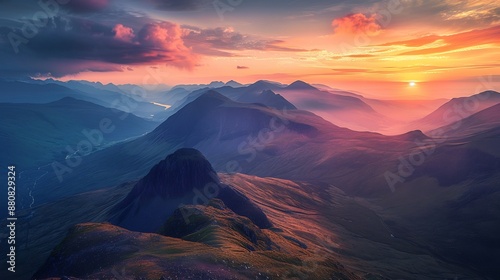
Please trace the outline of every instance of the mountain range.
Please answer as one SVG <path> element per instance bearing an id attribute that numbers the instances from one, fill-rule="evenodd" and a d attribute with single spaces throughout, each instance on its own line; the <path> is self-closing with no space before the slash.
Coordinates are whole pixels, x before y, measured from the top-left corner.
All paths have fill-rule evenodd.
<path id="1" fill-rule="evenodd" d="M 144 118 L 153 118 L 154 114 L 162 112 L 165 108 L 126 94 L 116 87 L 100 88 L 90 84 L 76 81 L 63 82 L 52 80 L 43 81 L 35 80 L 13 81 L 0 80 L 0 103 L 47 103 L 56 101 L 65 97 L 71 97 L 77 99 L 94 103 L 105 107 L 112 108 L 134 114 Z M 117 90 L 111 92 L 110 88 Z"/>
<path id="2" fill-rule="evenodd" d="M 12 103 L 0 103 L 0 114 L 2 118 L 0 140 L 1 145 L 9 147 L 0 163 L 6 166 L 5 158 L 16 158 L 16 162 L 26 168 L 40 165 L 55 160 L 63 159 L 70 153 L 65 147 L 70 146 L 72 150 L 78 151 L 78 142 L 94 140 L 93 151 L 115 142 L 145 134 L 156 127 L 157 123 L 140 118 L 132 114 L 98 105 L 90 102 L 69 97 L 65 97 L 53 102 L 42 104 Z M 110 127 L 104 133 L 100 128 L 104 123 Z"/>
<path id="3" fill-rule="evenodd" d="M 165 96 L 175 92 L 172 107 L 155 114 L 154 119 L 166 119 L 160 123 L 85 101 L 68 97 L 43 104 L 2 103 L 10 124 L 0 126 L 1 140 L 30 139 L 41 144 L 19 142 L 34 149 L 25 162 L 35 162 L 31 171 L 26 170 L 20 182 L 29 187 L 29 194 L 20 192 L 19 201 L 29 198 L 29 207 L 21 207 L 19 241 L 26 246 L 19 251 L 24 276 L 42 279 L 54 277 L 95 278 L 164 278 L 187 277 L 210 279 L 307 279 L 497 279 L 500 273 L 497 267 L 500 208 L 496 207 L 499 198 L 500 160 L 497 92 L 488 91 L 462 99 L 406 102 L 368 99 L 356 94 L 298 81 L 288 85 L 259 80 L 255 84 L 218 83 L 178 87 L 159 94 Z M 104 118 L 111 119 L 117 130 L 101 147 L 83 155 L 79 164 L 58 178 L 51 163 L 56 159 L 67 165 L 67 158 L 57 157 L 61 145 L 78 146 L 78 134 Z M 412 128 L 398 135 L 385 135 L 374 131 L 392 129 Z M 395 114 L 407 109 L 411 111 L 404 121 L 394 120 Z M 32 88 L 61 85 L 28 83 Z M 468 112 L 455 112 L 460 105 Z M 188 261 L 198 263 L 195 267 L 187 265 Z M 97 256 L 90 262 L 84 263 L 90 256 Z M 442 118 L 443 114 L 452 114 L 450 118 Z M 10 147 L 16 143 L 4 142 Z"/>

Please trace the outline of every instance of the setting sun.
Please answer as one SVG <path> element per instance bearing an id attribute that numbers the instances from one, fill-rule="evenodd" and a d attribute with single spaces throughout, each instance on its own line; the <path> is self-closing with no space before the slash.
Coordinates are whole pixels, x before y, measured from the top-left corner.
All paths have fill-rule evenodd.
<path id="1" fill-rule="evenodd" d="M 409 82 L 409 86 L 412 87 L 416 86 L 416 83 L 414 82 Z"/>

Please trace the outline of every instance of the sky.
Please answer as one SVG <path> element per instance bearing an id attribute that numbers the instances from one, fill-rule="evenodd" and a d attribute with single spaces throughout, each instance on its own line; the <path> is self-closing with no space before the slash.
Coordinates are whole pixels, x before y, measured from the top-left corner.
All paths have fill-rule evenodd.
<path id="1" fill-rule="evenodd" d="M 56 0 L 27 1 L 0 0 L 0 76 L 6 78 L 54 78 L 62 80 L 83 80 L 120 84 L 197 84 L 233 80 L 243 83 L 251 83 L 262 79 L 286 83 L 301 80 L 314 84 L 324 84 L 337 88 L 356 91 L 370 97 L 389 99 L 419 99 L 448 98 L 473 94 L 487 89 L 500 90 L 500 5 L 497 1 L 479 0 L 395 0 L 373 1 L 277 0 L 273 1 L 253 0 Z"/>

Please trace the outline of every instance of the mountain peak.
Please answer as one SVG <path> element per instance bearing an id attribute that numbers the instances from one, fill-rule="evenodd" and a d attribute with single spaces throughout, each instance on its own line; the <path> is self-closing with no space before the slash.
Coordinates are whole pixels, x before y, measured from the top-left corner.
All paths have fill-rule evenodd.
<path id="1" fill-rule="evenodd" d="M 300 80 L 298 80 L 294 82 L 286 87 L 285 89 L 294 90 L 315 90 L 316 88 L 307 83 Z"/>
<path id="2" fill-rule="evenodd" d="M 492 90 L 488 90 L 481 92 L 475 95 L 476 96 L 478 96 L 483 97 L 483 96 L 487 98 L 488 97 L 494 96 L 495 97 L 499 97 L 500 95 L 500 93 L 496 91 Z"/>
<path id="3" fill-rule="evenodd" d="M 500 93 L 493 90 L 487 90 L 470 96 L 460 97 L 456 97 L 451 99 L 450 101 L 455 102 L 460 102 L 465 99 L 476 99 L 479 101 L 487 101 L 490 99 L 496 99 L 500 98 Z"/>
<path id="4" fill-rule="evenodd" d="M 271 90 L 275 89 L 280 88 L 279 84 L 272 82 L 264 80 L 260 80 L 248 86 L 247 88 L 251 90 L 257 89 L 261 91 L 267 89 L 271 89 Z"/>
<path id="5" fill-rule="evenodd" d="M 229 86 L 235 88 L 243 86 L 242 84 L 236 81 L 232 80 L 229 81 L 224 85 Z"/>
<path id="6" fill-rule="evenodd" d="M 275 108 L 280 110 L 284 109 L 288 109 L 293 110 L 297 109 L 294 105 L 279 94 L 277 94 L 271 90 L 265 90 L 261 92 L 260 97 L 260 101 L 264 104 L 270 107 Z"/>
<path id="7" fill-rule="evenodd" d="M 413 130 L 395 137 L 399 137 L 401 139 L 409 141 L 414 141 L 427 139 L 430 138 L 426 135 L 420 130 Z"/>
<path id="8" fill-rule="evenodd" d="M 58 100 L 57 100 L 49 103 L 61 103 L 74 102 L 78 102 L 82 100 L 80 100 L 72 97 L 66 96 L 68 97 L 64 97 Z"/>
<path id="9" fill-rule="evenodd" d="M 207 87 L 212 88 L 221 87 L 225 85 L 225 83 L 221 81 L 212 81 L 211 83 L 207 85 Z"/>
<path id="10" fill-rule="evenodd" d="M 110 222 L 132 230 L 152 232 L 159 228 L 180 204 L 200 204 L 199 197 L 200 191 L 206 194 L 207 190 L 216 190 L 215 196 L 223 201 L 225 205 L 237 214 L 248 218 L 258 226 L 262 228 L 269 228 L 271 224 L 264 212 L 244 195 L 231 187 L 223 184 L 210 163 L 199 150 L 191 148 L 182 148 L 169 155 L 152 168 L 148 174 L 135 184 L 129 194 L 110 211 Z"/>
<path id="11" fill-rule="evenodd" d="M 215 171 L 209 162 L 200 151 L 190 148 L 182 148 L 171 154 L 154 166 L 147 175 L 138 182 L 134 188 L 140 193 L 150 196 L 175 197 L 181 196 L 195 189 L 202 189 L 208 184 L 214 184 L 218 185 L 220 181 Z"/>
<path id="12" fill-rule="evenodd" d="M 71 105 L 87 105 L 92 106 L 101 107 L 101 106 L 91 102 L 86 101 L 76 98 L 67 96 L 55 101 L 48 103 L 51 105 L 61 106 L 62 105 L 66 106 Z"/>
<path id="13" fill-rule="evenodd" d="M 209 90 L 208 90 L 196 99 L 197 100 L 210 99 L 214 99 L 226 102 L 227 101 L 231 101 L 230 99 L 224 96 L 216 90 L 211 89 Z"/>

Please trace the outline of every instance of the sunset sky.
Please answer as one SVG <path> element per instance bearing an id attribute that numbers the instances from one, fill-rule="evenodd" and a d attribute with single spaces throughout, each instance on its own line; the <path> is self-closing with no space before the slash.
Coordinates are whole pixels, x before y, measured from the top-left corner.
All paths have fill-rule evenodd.
<path id="1" fill-rule="evenodd" d="M 208 83 L 215 80 L 250 83 L 260 79 L 289 83 L 299 79 L 311 83 L 321 83 L 337 88 L 357 91 L 367 96 L 391 99 L 447 98 L 472 94 L 485 89 L 500 89 L 500 5 L 498 1 L 404 0 L 370 1 L 278 0 L 274 1 L 252 0 L 124 0 L 41 0 L 42 5 L 35 1 L 0 0 L 0 76 L 9 78 L 26 77 L 52 77 L 64 80 L 76 79 L 119 84 L 129 83 L 152 84 Z"/>

